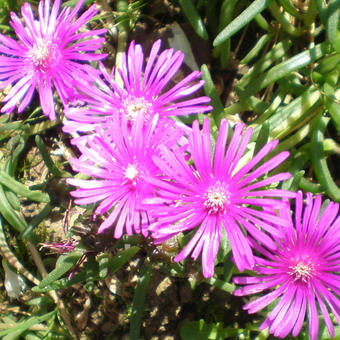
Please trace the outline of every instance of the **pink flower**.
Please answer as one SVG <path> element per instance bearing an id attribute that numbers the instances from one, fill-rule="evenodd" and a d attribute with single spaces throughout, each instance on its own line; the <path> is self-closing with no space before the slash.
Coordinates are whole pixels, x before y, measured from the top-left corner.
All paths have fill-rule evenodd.
<path id="1" fill-rule="evenodd" d="M 318 308 L 321 312 L 323 321 L 327 327 L 330 336 L 334 337 L 334 328 L 328 312 L 332 312 L 339 325 L 340 323 L 340 274 L 340 216 L 337 217 L 339 207 L 338 203 L 331 202 L 321 210 L 321 198 L 318 194 L 314 200 L 311 194 L 307 193 L 304 208 L 302 193 L 298 192 L 296 202 L 294 224 L 292 220 L 288 209 L 285 218 L 291 222 L 290 226 L 284 229 L 279 237 L 275 236 L 277 248 L 269 250 L 265 243 L 258 239 L 264 246 L 254 243 L 254 247 L 262 257 L 256 257 L 256 264 L 255 271 L 260 276 L 252 277 L 238 277 L 233 279 L 235 283 L 245 285 L 233 293 L 239 296 L 265 292 L 260 297 L 243 306 L 250 313 L 254 313 L 263 309 L 273 303 L 277 303 L 260 327 L 260 331 L 268 327 L 270 332 L 276 337 L 285 338 L 290 332 L 295 338 L 301 330 L 306 314 L 308 314 L 309 334 L 312 340 L 317 340 L 319 327 Z"/>
<path id="2" fill-rule="evenodd" d="M 93 76 L 93 81 L 78 88 L 85 97 L 81 99 L 87 104 L 80 107 L 66 108 L 65 114 L 68 119 L 65 123 L 63 131 L 69 133 L 76 131 L 88 132 L 94 130 L 96 126 L 104 126 L 107 118 L 115 114 L 126 115 L 129 120 L 133 121 L 137 115 L 143 116 L 145 121 L 152 120 L 153 116 L 158 114 L 160 118 L 175 115 L 183 115 L 206 112 L 213 108 L 204 104 L 209 102 L 210 98 L 204 97 L 182 100 L 181 99 L 194 93 L 203 86 L 204 80 L 196 81 L 201 73 L 197 71 L 193 72 L 171 88 L 166 87 L 180 68 L 185 55 L 179 51 L 175 52 L 170 48 L 158 54 L 162 42 L 158 40 L 153 45 L 144 69 L 144 57 L 141 45 L 131 43 L 128 52 L 124 57 L 122 67 L 118 71 L 123 81 L 123 88 L 114 81 L 113 72 L 109 75 L 101 65 L 102 79 Z"/>
<path id="3" fill-rule="evenodd" d="M 69 253 L 73 251 L 76 247 L 78 245 L 78 241 L 72 238 L 70 238 L 70 239 L 56 243 L 40 243 L 42 249 L 43 248 L 47 248 L 52 250 L 59 254 Z"/>
<path id="4" fill-rule="evenodd" d="M 56 119 L 55 105 L 53 97 L 54 87 L 64 105 L 69 97 L 73 95 L 73 88 L 77 82 L 84 81 L 87 76 L 86 70 L 89 66 L 82 61 L 99 60 L 106 56 L 102 54 L 90 53 L 100 49 L 105 38 L 96 37 L 105 33 L 106 29 L 95 30 L 87 32 L 77 33 L 79 29 L 89 21 L 97 12 L 96 5 L 92 6 L 77 19 L 75 18 L 85 0 L 80 0 L 73 9 L 66 7 L 58 14 L 60 7 L 60 0 L 55 1 L 50 11 L 50 0 L 41 0 L 38 8 L 39 20 L 35 20 L 31 6 L 27 2 L 23 5 L 21 10 L 23 21 L 19 19 L 15 13 L 11 13 L 11 24 L 19 40 L 17 41 L 4 35 L 0 34 L 0 87 L 3 89 L 12 83 L 12 87 L 4 99 L 5 104 L 1 112 L 11 113 L 19 102 L 18 113 L 22 112 L 31 101 L 34 91 L 38 86 L 41 106 L 44 113 L 52 120 Z"/>
<path id="5" fill-rule="evenodd" d="M 155 158 L 155 162 L 165 175 L 171 179 L 170 181 L 152 177 L 148 179 L 152 185 L 158 187 L 158 198 L 147 202 L 150 206 L 150 214 L 159 220 L 151 227 L 152 235 L 158 243 L 170 238 L 178 233 L 196 229 L 193 237 L 181 252 L 175 257 L 175 261 L 181 261 L 191 253 L 191 257 L 195 260 L 202 254 L 202 268 L 204 277 L 211 277 L 214 272 L 214 263 L 219 249 L 222 230 L 224 228 L 229 240 L 236 265 L 241 270 L 253 267 L 255 263 L 250 244 L 245 232 L 250 236 L 264 241 L 270 248 L 275 248 L 275 244 L 266 232 L 273 235 L 280 232 L 269 223 L 274 222 L 279 225 L 287 225 L 286 221 L 264 210 L 282 209 L 286 205 L 280 200 L 273 198 L 294 197 L 293 193 L 278 189 L 265 189 L 264 187 L 289 178 L 291 174 L 283 173 L 260 179 L 267 173 L 284 161 L 289 156 L 288 152 L 283 152 L 260 165 L 259 164 L 277 144 L 277 141 L 269 142 L 254 156 L 244 165 L 240 167 L 240 161 L 248 145 L 252 132 L 250 128 L 244 132 L 245 126 L 237 123 L 227 149 L 228 131 L 228 125 L 226 120 L 222 119 L 213 158 L 211 154 L 210 125 L 207 117 L 200 132 L 198 121 L 194 121 L 192 133 L 189 137 L 189 148 L 193 165 L 188 165 L 184 156 L 180 151 L 162 148 L 162 157 Z"/>
<path id="6" fill-rule="evenodd" d="M 104 214 L 109 211 L 108 215 L 99 228 L 99 233 L 114 225 L 114 238 L 120 238 L 125 230 L 129 236 L 134 232 L 146 235 L 150 221 L 149 213 L 142 207 L 142 200 L 154 196 L 154 187 L 143 179 L 146 174 L 151 177 L 160 175 L 160 171 L 153 161 L 153 157 L 159 153 L 159 145 L 163 144 L 167 147 L 172 147 L 183 134 L 180 129 L 174 129 L 175 121 L 163 120 L 157 123 L 157 115 L 149 124 L 145 125 L 142 117 L 137 117 L 133 123 L 129 122 L 126 116 L 120 117 L 113 115 L 105 130 L 100 129 L 98 133 L 83 137 L 82 143 L 76 144 L 82 154 L 79 159 L 70 159 L 74 170 L 95 178 L 86 180 L 73 178 L 67 181 L 71 184 L 80 188 L 71 192 L 76 204 L 84 205 L 100 202 L 94 213 L 94 218 L 100 214 Z"/>

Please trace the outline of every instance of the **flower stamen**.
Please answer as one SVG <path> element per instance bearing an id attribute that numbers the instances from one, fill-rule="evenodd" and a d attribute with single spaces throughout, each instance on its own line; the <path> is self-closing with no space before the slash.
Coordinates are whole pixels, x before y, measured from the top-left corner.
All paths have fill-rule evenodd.
<path id="1" fill-rule="evenodd" d="M 125 172 L 125 176 L 129 181 L 134 182 L 137 178 L 139 174 L 139 172 L 135 164 L 129 164 Z"/>
<path id="2" fill-rule="evenodd" d="M 298 281 L 299 280 L 305 283 L 307 283 L 315 276 L 316 272 L 316 270 L 314 262 L 310 257 L 311 256 L 308 256 L 300 258 L 294 260 L 294 264 L 290 266 L 289 267 L 290 271 L 288 272 L 292 277 L 294 281 Z"/>
<path id="3" fill-rule="evenodd" d="M 142 115 L 144 119 L 144 122 L 148 120 L 151 114 L 152 104 L 144 99 L 145 98 L 141 97 L 139 98 L 131 98 L 125 99 L 122 103 L 122 112 L 126 114 L 129 121 L 134 121 L 136 117 Z"/>
<path id="4" fill-rule="evenodd" d="M 56 44 L 49 40 L 41 40 L 36 42 L 31 50 L 30 49 L 29 55 L 32 61 L 33 65 L 41 71 L 45 72 L 49 70 L 56 64 L 57 58 L 57 51 Z"/>
<path id="5" fill-rule="evenodd" d="M 226 209 L 226 208 L 230 203 L 230 193 L 228 189 L 228 186 L 224 183 L 217 181 L 216 183 L 209 187 L 203 197 L 204 199 L 204 203 L 203 203 L 205 207 L 208 211 L 208 214 L 215 214 L 220 212 L 225 213 Z"/>

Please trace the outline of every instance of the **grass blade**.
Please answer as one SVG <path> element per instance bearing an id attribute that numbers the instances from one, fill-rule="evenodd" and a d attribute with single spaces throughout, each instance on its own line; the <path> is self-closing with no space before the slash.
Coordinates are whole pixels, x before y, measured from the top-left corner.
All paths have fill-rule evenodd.
<path id="1" fill-rule="evenodd" d="M 202 19 L 201 18 L 192 0 L 179 0 L 179 3 L 185 15 L 194 29 L 197 34 L 202 38 L 206 40 L 208 39 L 208 34 Z"/>
<path id="2" fill-rule="evenodd" d="M 142 315 L 144 310 L 144 306 L 146 294 L 150 279 L 152 270 L 152 266 L 147 266 L 144 271 L 140 277 L 136 288 L 133 300 L 132 316 L 130 322 L 130 340 L 140 340 L 140 328 L 142 319 Z"/>
<path id="3" fill-rule="evenodd" d="M 231 36 L 242 28 L 252 20 L 257 14 L 261 12 L 270 4 L 272 0 L 255 0 L 237 17 L 227 26 L 218 34 L 213 43 L 214 47 L 218 46 L 231 37 Z"/>

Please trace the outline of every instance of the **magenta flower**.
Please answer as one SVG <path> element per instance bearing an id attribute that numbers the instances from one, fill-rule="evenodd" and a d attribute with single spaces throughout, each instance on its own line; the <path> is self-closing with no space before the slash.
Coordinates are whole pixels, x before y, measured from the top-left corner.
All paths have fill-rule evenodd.
<path id="1" fill-rule="evenodd" d="M 146 174 L 151 177 L 160 175 L 160 171 L 153 161 L 153 157 L 159 153 L 159 145 L 164 143 L 165 147 L 170 147 L 180 139 L 182 134 L 180 129 L 174 128 L 175 124 L 170 120 L 163 120 L 157 123 L 156 129 L 157 115 L 150 123 L 145 126 L 143 117 L 139 117 L 131 124 L 125 115 L 121 120 L 118 116 L 114 116 L 108 121 L 106 130 L 100 130 L 97 135 L 90 135 L 77 145 L 82 155 L 79 159 L 70 159 L 74 170 L 95 178 L 87 180 L 73 178 L 68 180 L 69 184 L 80 187 L 70 194 L 76 198 L 75 203 L 85 205 L 101 201 L 94 213 L 94 219 L 98 215 L 110 211 L 108 216 L 99 227 L 99 233 L 115 224 L 114 237 L 121 238 L 125 227 L 127 235 L 132 235 L 133 231 L 147 235 L 150 220 L 148 212 L 143 209 L 142 202 L 145 198 L 153 197 L 154 188 L 143 179 Z"/>
<path id="2" fill-rule="evenodd" d="M 175 261 L 181 261 L 191 253 L 191 257 L 195 260 L 202 254 L 202 268 L 204 277 L 211 277 L 214 272 L 214 263 L 219 249 L 222 230 L 224 228 L 229 240 L 236 265 L 241 270 L 253 267 L 255 263 L 249 241 L 244 231 L 254 238 L 263 240 L 270 248 L 275 248 L 275 244 L 267 234 L 276 234 L 280 232 L 269 223 L 274 222 L 282 227 L 288 223 L 284 220 L 270 213 L 273 209 L 281 209 L 286 205 L 275 197 L 295 197 L 293 193 L 278 189 L 265 189 L 264 187 L 289 178 L 291 174 L 283 173 L 261 179 L 259 178 L 264 175 L 285 160 L 289 156 L 288 152 L 283 152 L 255 168 L 259 163 L 277 145 L 277 141 L 269 142 L 252 158 L 244 165 L 240 167 L 240 161 L 248 145 L 252 133 L 252 129 L 245 130 L 244 124 L 237 124 L 227 149 L 228 125 L 226 120 L 222 120 L 215 149 L 213 159 L 211 155 L 210 126 L 208 118 L 205 118 L 202 133 L 196 120 L 194 124 L 192 133 L 189 137 L 189 148 L 191 154 L 193 166 L 188 165 L 183 154 L 175 150 L 162 149 L 162 158 L 158 157 L 155 162 L 165 175 L 172 179 L 168 181 L 157 178 L 149 178 L 150 183 L 159 188 L 158 198 L 154 200 L 149 200 L 151 215 L 159 220 L 151 227 L 152 235 L 159 243 L 181 232 L 188 231 L 196 228 L 195 234 L 182 251 L 175 257 Z"/>
<path id="3" fill-rule="evenodd" d="M 106 56 L 102 54 L 90 53 L 100 49 L 105 38 L 96 37 L 105 33 L 106 29 L 77 33 L 79 29 L 87 23 L 97 12 L 96 5 L 92 6 L 77 19 L 75 18 L 85 0 L 80 0 L 72 11 L 71 7 L 66 7 L 58 14 L 60 7 L 60 0 L 55 1 L 50 12 L 50 0 L 41 0 L 38 8 L 39 20 L 35 20 L 31 6 L 27 2 L 23 5 L 21 10 L 23 21 L 19 19 L 15 13 L 11 13 L 11 24 L 19 40 L 17 41 L 4 35 L 0 34 L 0 85 L 2 89 L 12 84 L 12 88 L 3 100 L 6 104 L 2 108 L 1 112 L 11 113 L 19 102 L 18 113 L 22 112 L 31 101 L 34 91 L 38 86 L 41 106 L 44 113 L 53 121 L 56 117 L 55 106 L 53 96 L 53 89 L 55 88 L 64 106 L 69 97 L 73 95 L 73 87 L 79 82 L 84 81 L 87 76 L 86 70 L 89 66 L 82 61 L 99 60 Z"/>
<path id="4" fill-rule="evenodd" d="M 328 312 L 331 311 L 340 325 L 340 303 L 339 299 L 340 291 L 340 216 L 337 217 L 339 207 L 338 203 L 330 202 L 321 212 L 321 198 L 318 194 L 314 200 L 309 192 L 306 196 L 305 207 L 303 208 L 302 192 L 298 192 L 296 200 L 295 215 L 295 226 L 291 220 L 289 209 L 285 216 L 292 224 L 285 229 L 279 237 L 275 236 L 277 248 L 270 251 L 262 241 L 263 247 L 254 242 L 254 247 L 262 257 L 256 257 L 256 273 L 261 276 L 253 277 L 238 277 L 233 279 L 235 283 L 245 286 L 236 290 L 233 294 L 241 296 L 269 291 L 260 297 L 243 306 L 250 313 L 254 313 L 275 302 L 276 304 L 260 327 L 260 331 L 268 327 L 270 332 L 276 337 L 285 338 L 290 332 L 294 338 L 299 334 L 306 316 L 308 313 L 310 339 L 316 340 L 318 335 L 318 307 L 321 312 L 323 320 L 331 337 L 334 337 L 334 328 Z"/>
<path id="5" fill-rule="evenodd" d="M 181 100 L 183 98 L 193 94 L 203 86 L 204 80 L 196 81 L 201 73 L 197 71 L 193 72 L 171 88 L 166 87 L 180 68 L 185 55 L 179 51 L 175 52 L 171 49 L 165 50 L 158 55 L 162 41 L 158 40 L 153 45 L 144 69 L 144 57 L 141 45 L 131 43 L 128 52 L 124 57 L 122 67 L 118 71 L 123 81 L 123 88 L 114 81 L 113 72 L 109 75 L 102 65 L 102 79 L 94 77 L 92 82 L 79 87 L 80 92 L 86 96 L 82 99 L 86 105 L 82 107 L 67 108 L 64 113 L 68 119 L 65 123 L 63 131 L 70 133 L 77 131 L 93 131 L 97 125 L 103 126 L 107 118 L 115 114 L 126 115 L 131 122 L 138 115 L 142 115 L 146 121 L 151 120 L 154 115 L 158 114 L 160 118 L 175 115 L 182 115 L 200 113 L 211 110 L 211 106 L 203 104 L 210 102 L 210 98 L 204 96 L 191 99 Z"/>

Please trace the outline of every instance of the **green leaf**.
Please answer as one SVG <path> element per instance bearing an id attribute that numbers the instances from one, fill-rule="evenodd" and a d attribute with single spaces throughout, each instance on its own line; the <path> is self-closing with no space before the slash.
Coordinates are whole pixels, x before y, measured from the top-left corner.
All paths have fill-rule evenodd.
<path id="1" fill-rule="evenodd" d="M 0 122 L 0 132 L 2 133 L 13 130 L 17 129 L 22 126 L 22 121 L 20 121 L 12 122 L 8 123 L 4 121 L 5 122 Z"/>
<path id="2" fill-rule="evenodd" d="M 77 250 L 73 251 L 73 252 L 59 256 L 58 260 L 57 260 L 55 269 L 50 272 L 40 283 L 39 288 L 43 288 L 52 283 L 58 279 L 67 272 L 75 266 L 84 253 L 84 251 Z"/>
<path id="3" fill-rule="evenodd" d="M 13 209 L 7 199 L 4 189 L 2 185 L 0 185 L 0 213 L 5 220 L 15 229 L 20 232 L 24 232 L 26 230 L 27 226 L 26 222 L 18 216 L 18 215 Z"/>
<path id="4" fill-rule="evenodd" d="M 42 306 L 53 305 L 53 300 L 49 297 L 51 296 L 46 295 L 44 296 L 42 296 L 30 299 L 31 300 L 27 301 L 27 305 L 32 306 Z"/>
<path id="5" fill-rule="evenodd" d="M 268 34 L 264 34 L 260 39 L 259 38 L 255 45 L 248 53 L 240 62 L 240 64 L 247 64 L 256 57 L 260 54 L 261 50 L 265 47 L 272 37 L 272 34 Z"/>
<path id="6" fill-rule="evenodd" d="M 311 86 L 301 95 L 285 106 L 279 109 L 271 116 L 266 120 L 269 124 L 270 128 L 270 137 L 273 139 L 279 138 L 279 137 L 287 134 L 307 113 L 314 108 L 319 106 L 321 101 L 321 95 L 320 91 Z M 257 137 L 262 125 L 257 125 L 254 129 L 252 136 L 252 140 L 256 140 Z"/>
<path id="7" fill-rule="evenodd" d="M 219 19 L 218 32 L 222 31 L 224 27 L 225 27 L 231 22 L 235 8 L 237 4 L 238 0 L 224 0 L 220 10 Z M 215 49 L 216 56 L 219 54 L 220 63 L 222 68 L 226 68 L 229 62 L 230 56 L 230 50 L 231 48 L 230 39 L 229 39 Z M 215 14 L 215 22 L 216 20 L 216 12 Z M 209 5 L 210 7 L 210 2 Z"/>
<path id="8" fill-rule="evenodd" d="M 314 131 L 312 135 L 311 146 L 313 152 L 311 152 L 311 157 L 314 168 L 314 172 L 316 177 L 319 182 L 325 189 L 327 195 L 335 201 L 340 203 L 340 189 L 334 181 L 328 167 L 326 158 L 323 153 L 323 149 L 324 131 L 329 121 L 329 118 L 321 117 L 321 115 L 315 127 Z"/>
<path id="9" fill-rule="evenodd" d="M 27 187 L 21 183 L 17 181 L 12 177 L 2 170 L 0 170 L 0 183 L 2 184 L 17 194 L 30 200 L 38 202 L 49 203 L 50 199 L 48 195 L 42 192 L 34 191 L 27 189 Z"/>
<path id="10" fill-rule="evenodd" d="M 208 34 L 202 19 L 201 18 L 192 0 L 179 0 L 179 3 L 185 15 L 194 29 L 197 34 L 202 38 L 206 40 L 208 39 Z"/>
<path id="11" fill-rule="evenodd" d="M 2 141 L 6 139 L 10 136 L 12 132 L 18 129 L 23 125 L 21 121 L 19 122 L 13 122 L 4 124 L 0 126 L 0 141 Z"/>
<path id="12" fill-rule="evenodd" d="M 235 266 L 231 258 L 232 258 L 232 254 L 233 253 L 229 252 L 225 259 L 223 271 L 223 281 L 226 282 L 230 282 L 232 276 L 235 269 Z"/>
<path id="13" fill-rule="evenodd" d="M 79 0 L 69 0 L 65 2 L 61 5 L 62 8 L 66 7 L 70 7 L 74 8 L 77 5 L 78 1 Z M 95 4 L 95 0 L 85 0 L 83 6 L 88 6 L 93 4 L 94 2 Z"/>
<path id="14" fill-rule="evenodd" d="M 219 30 L 222 31 L 224 27 L 228 24 L 229 24 L 232 19 L 235 8 L 238 2 L 238 0 L 224 0 L 223 5 L 222 3 L 221 9 L 219 15 Z M 216 12 L 215 14 L 215 21 L 216 19 Z"/>
<path id="15" fill-rule="evenodd" d="M 266 113 L 269 107 L 268 104 L 260 100 L 256 97 L 254 96 L 252 96 L 247 99 L 248 104 L 252 111 L 253 111 L 259 115 L 262 115 L 265 111 Z M 259 117 L 262 118 L 262 117 L 263 116 Z"/>
<path id="16" fill-rule="evenodd" d="M 325 27 L 327 27 L 328 15 L 328 9 L 325 1 L 323 0 L 315 0 L 316 5 L 318 14 L 321 20 L 321 21 Z"/>
<path id="17" fill-rule="evenodd" d="M 323 90 L 325 94 L 324 98 L 324 102 L 326 107 L 327 108 L 338 133 L 340 134 L 340 102 L 339 104 L 340 96 L 340 90 L 336 89 L 339 88 L 337 84 L 339 76 L 339 71 L 334 71 L 326 78 L 326 82 L 324 83 Z"/>
<path id="18" fill-rule="evenodd" d="M 21 203 L 17 195 L 12 191 L 5 189 L 5 192 L 7 199 L 11 206 L 14 210 L 19 212 L 21 209 Z"/>
<path id="19" fill-rule="evenodd" d="M 229 241 L 228 236 L 225 230 L 225 228 L 221 228 L 222 232 L 220 243 L 220 247 L 217 256 L 217 263 L 219 263 L 224 262 L 227 256 L 230 252 L 231 251 L 231 247 Z"/>
<path id="20" fill-rule="evenodd" d="M 210 32 L 213 32 L 214 36 L 217 32 L 218 28 L 218 22 L 216 19 L 216 14 L 218 10 L 217 8 L 217 4 L 221 1 L 219 0 L 210 0 L 208 6 L 205 6 L 205 10 L 207 21 L 207 25 L 209 29 Z"/>
<path id="21" fill-rule="evenodd" d="M 304 177 L 303 176 L 300 180 L 299 184 L 299 188 L 306 192 L 310 192 L 314 194 L 321 193 L 325 191 L 325 190 L 321 185 L 317 183 L 313 183 Z"/>
<path id="22" fill-rule="evenodd" d="M 273 0 L 255 0 L 236 18 L 218 34 L 213 43 L 214 47 L 218 46 L 231 37 L 235 33 L 251 21 L 257 14 L 262 12 L 270 3 Z"/>
<path id="23" fill-rule="evenodd" d="M 326 41 L 313 47 L 306 51 L 300 53 L 271 68 L 271 69 L 264 74 L 260 76 L 255 80 L 248 85 L 241 94 L 242 98 L 247 98 L 253 95 L 277 80 L 289 75 L 291 73 L 319 59 L 331 51 L 330 43 Z"/>
<path id="24" fill-rule="evenodd" d="M 111 274 L 112 275 L 117 271 L 131 259 L 140 249 L 139 247 L 135 246 L 133 246 L 116 254 L 114 257 L 109 259 L 108 267 Z"/>
<path id="25" fill-rule="evenodd" d="M 296 191 L 297 189 L 298 188 L 292 189 L 292 188 L 300 185 L 300 183 L 301 179 L 304 174 L 305 171 L 300 169 L 304 168 L 305 164 L 309 161 L 307 154 L 305 152 L 301 153 L 293 153 L 289 159 L 291 162 L 289 169 L 292 175 L 292 176 L 289 180 L 284 181 L 281 188 L 284 190 Z"/>
<path id="26" fill-rule="evenodd" d="M 266 31 L 271 32 L 272 30 L 272 28 L 268 22 L 265 18 L 265 17 L 260 14 L 262 13 L 258 13 L 254 18 L 254 19 L 261 29 L 265 30 Z"/>
<path id="27" fill-rule="evenodd" d="M 267 121 L 265 122 L 264 122 L 262 126 L 256 141 L 256 143 L 254 151 L 254 155 L 256 155 L 261 148 L 268 142 L 269 134 L 269 125 Z"/>
<path id="28" fill-rule="evenodd" d="M 274 1 L 269 5 L 269 9 L 272 15 L 276 20 L 277 24 L 280 25 L 280 28 L 290 35 L 294 37 L 299 37 L 304 33 L 304 29 L 302 27 L 298 27 L 294 25 L 292 25 L 292 21 L 295 20 L 287 13 L 283 14 L 279 5 Z"/>
<path id="29" fill-rule="evenodd" d="M 35 140 L 36 144 L 38 148 L 41 153 L 43 159 L 50 172 L 55 176 L 58 177 L 62 177 L 64 176 L 64 172 L 60 171 L 55 165 L 52 160 L 42 139 L 39 135 L 36 135 Z"/>
<path id="30" fill-rule="evenodd" d="M 69 287 L 70 287 L 81 282 L 85 282 L 87 278 L 87 274 L 85 270 L 73 275 L 71 279 L 66 278 L 62 278 L 51 283 L 47 285 L 43 288 L 39 288 L 39 286 L 32 287 L 32 291 L 37 293 L 50 291 L 53 290 L 63 289 Z M 99 280 L 99 276 L 98 278 L 94 278 Z"/>
<path id="31" fill-rule="evenodd" d="M 25 336 L 25 340 L 41 340 L 41 337 L 36 335 L 33 333 L 26 332 Z M 48 335 L 51 337 L 53 333 L 49 332 L 48 331 Z M 57 338 L 53 338 L 56 340 L 57 340 Z M 6 340 L 5 338 L 4 340 Z"/>
<path id="32" fill-rule="evenodd" d="M 47 218 L 52 209 L 52 207 L 48 202 L 41 211 L 33 217 L 31 221 L 29 222 L 27 227 L 21 235 L 23 237 L 29 239 L 31 239 L 35 237 L 35 235 L 33 232 L 34 228 L 38 226 L 41 222 Z"/>
<path id="33" fill-rule="evenodd" d="M 334 337 L 330 337 L 328 331 L 326 327 L 323 327 L 325 328 L 321 331 L 320 329 L 319 337 L 320 339 L 325 340 L 340 340 L 340 326 L 335 326 L 334 329 Z M 322 318 L 320 321 L 323 322 Z"/>
<path id="34" fill-rule="evenodd" d="M 180 329 L 180 336 L 182 340 L 193 340 L 191 339 L 200 340 L 222 340 L 226 338 L 226 337 L 237 336 L 240 330 L 229 327 L 225 329 L 222 327 L 221 323 L 215 323 L 217 324 L 211 323 L 207 324 L 202 318 L 198 321 L 186 322 Z"/>
<path id="35" fill-rule="evenodd" d="M 328 110 L 330 114 L 335 126 L 338 133 L 339 135 L 340 133 L 340 103 L 330 98 L 325 98 L 325 103 Z"/>
<path id="36" fill-rule="evenodd" d="M 326 29 L 328 37 L 331 42 L 331 43 L 335 43 L 336 41 L 339 37 L 339 33 L 338 29 L 339 25 L 340 7 L 340 1 L 338 0 L 330 0 L 328 4 L 328 12 L 327 10 L 328 15 Z"/>
<path id="37" fill-rule="evenodd" d="M 85 270 L 86 274 L 86 287 L 87 291 L 91 292 L 93 290 L 94 286 L 94 282 L 96 277 L 98 277 L 99 267 L 97 260 L 94 255 L 89 255 L 87 258 L 86 266 Z"/>
<path id="38" fill-rule="evenodd" d="M 214 119 L 216 126 L 219 126 L 221 120 L 224 116 L 224 107 L 220 99 L 214 84 L 207 66 L 205 64 L 201 66 L 202 77 L 205 82 L 204 87 L 205 94 L 211 98 L 211 103 L 213 107 L 213 112 L 212 110 L 211 114 Z"/>
<path id="39" fill-rule="evenodd" d="M 10 152 L 9 156 L 5 162 L 3 170 L 9 175 L 13 177 L 14 177 L 18 162 L 19 161 L 21 152 L 24 150 L 25 146 L 25 142 L 24 138 L 18 135 L 15 135 L 9 140 L 7 144 L 7 148 Z"/>
<path id="40" fill-rule="evenodd" d="M 41 316 L 34 316 L 29 318 L 25 321 L 20 323 L 15 324 L 13 327 L 2 331 L 0 331 L 0 337 L 4 336 L 13 332 L 18 332 L 19 335 L 30 327 L 37 324 L 44 322 L 55 316 L 56 312 L 54 311 Z"/>
<path id="41" fill-rule="evenodd" d="M 142 319 L 142 315 L 144 311 L 144 306 L 146 295 L 147 290 L 149 283 L 152 271 L 152 266 L 147 266 L 139 277 L 133 300 L 132 313 L 130 321 L 130 340 L 140 340 L 140 328 Z"/>
<path id="42" fill-rule="evenodd" d="M 319 63 L 317 67 L 315 67 L 314 71 L 316 71 L 322 75 L 324 77 L 327 73 L 332 72 L 333 72 L 335 68 L 339 67 L 340 63 L 340 54 L 333 54 L 323 58 Z"/>
<path id="43" fill-rule="evenodd" d="M 229 293 L 232 293 L 235 289 L 235 285 L 227 282 L 225 282 L 215 277 L 212 277 L 208 279 L 205 279 L 205 282 L 209 283 L 209 284 L 214 286 L 225 291 Z"/>
<path id="44" fill-rule="evenodd" d="M 99 268 L 99 277 L 102 278 L 106 278 L 108 274 L 109 256 L 108 254 L 100 254 L 97 259 L 98 260 Z"/>
<path id="45" fill-rule="evenodd" d="M 296 172 L 290 179 L 283 183 L 282 188 L 284 190 L 288 190 L 296 192 L 299 188 L 300 187 L 301 179 L 303 178 L 305 171 L 303 170 L 299 170 L 301 171 Z M 283 185 L 286 184 L 285 186 Z"/>
<path id="46" fill-rule="evenodd" d="M 269 67 L 275 63 L 280 59 L 285 56 L 292 45 L 292 40 L 286 39 L 280 42 L 262 57 L 257 61 L 254 65 L 240 80 L 236 87 L 236 90 L 240 96 L 242 91 L 247 87 L 249 83 L 257 79 L 258 75 L 266 71 Z"/>
<path id="47" fill-rule="evenodd" d="M 277 0 L 284 9 L 286 11 L 293 16 L 298 19 L 303 19 L 303 17 L 296 9 L 295 4 L 292 4 L 290 0 Z"/>

